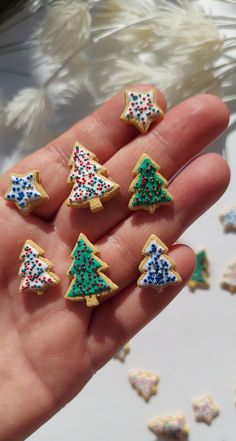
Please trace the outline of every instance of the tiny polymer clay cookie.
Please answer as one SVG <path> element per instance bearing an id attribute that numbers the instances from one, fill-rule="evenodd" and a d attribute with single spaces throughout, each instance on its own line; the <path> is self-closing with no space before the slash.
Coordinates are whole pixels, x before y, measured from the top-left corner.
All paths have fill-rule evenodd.
<path id="1" fill-rule="evenodd" d="M 27 215 L 31 213 L 34 208 L 42 204 L 49 199 L 48 195 L 43 188 L 40 182 L 39 173 L 36 169 L 31 171 L 23 174 L 10 173 L 10 184 L 8 190 L 4 196 L 4 199 L 9 202 L 14 202 L 22 214 Z"/>
<path id="2" fill-rule="evenodd" d="M 138 370 L 133 370 L 129 372 L 128 376 L 130 383 L 132 386 L 145 401 L 148 402 L 152 396 L 157 394 L 157 388 L 160 378 L 158 375 L 146 371 Z"/>
<path id="3" fill-rule="evenodd" d="M 145 257 L 140 263 L 139 268 L 141 275 L 139 278 L 137 283 L 139 287 L 144 288 L 150 287 L 162 291 L 166 287 L 170 285 L 177 284 L 181 283 L 182 279 L 178 273 L 175 269 L 176 268 L 175 264 L 171 258 L 167 255 L 168 249 L 166 245 L 156 236 L 152 234 L 147 241 L 144 246 L 142 253 Z"/>
<path id="4" fill-rule="evenodd" d="M 189 288 L 193 291 L 198 288 L 202 288 L 205 289 L 209 288 L 209 262 L 207 256 L 206 250 L 202 250 L 196 254 L 196 258 L 195 269 L 188 283 Z"/>
<path id="5" fill-rule="evenodd" d="M 98 257 L 99 252 L 98 248 L 93 245 L 83 233 L 81 233 L 71 254 L 73 262 L 67 273 L 68 277 L 72 275 L 73 279 L 65 295 L 66 299 L 74 301 L 85 301 L 87 306 L 89 307 L 98 305 L 102 297 L 111 296 L 119 287 L 111 281 L 107 276 L 103 274 L 104 270 L 108 269 L 108 265 Z"/>
<path id="6" fill-rule="evenodd" d="M 164 416 L 159 416 L 152 420 L 148 423 L 148 427 L 160 440 L 167 441 L 185 441 L 188 439 L 189 431 L 184 415 L 180 414 L 176 415 Z"/>
<path id="7" fill-rule="evenodd" d="M 229 208 L 222 211 L 219 215 L 219 217 L 224 229 L 224 232 L 236 232 L 236 206 L 233 206 Z"/>
<path id="8" fill-rule="evenodd" d="M 71 207 L 85 208 L 89 206 L 92 212 L 96 212 L 102 210 L 103 206 L 102 202 L 106 201 L 114 197 L 119 191 L 120 187 L 118 184 L 107 178 L 108 172 L 106 168 L 97 162 L 96 155 L 85 148 L 80 143 L 76 142 L 69 162 L 71 169 L 67 182 L 73 185 L 72 190 L 67 200 L 67 205 Z"/>
<path id="9" fill-rule="evenodd" d="M 222 288 L 227 290 L 233 294 L 234 293 L 236 293 L 236 259 L 232 259 L 226 266 L 221 281 L 221 286 Z"/>
<path id="10" fill-rule="evenodd" d="M 31 240 L 26 240 L 20 255 L 20 259 L 22 263 L 19 270 L 19 275 L 22 279 L 21 281 L 19 290 L 21 293 L 29 291 L 32 291 L 40 295 L 44 294 L 44 291 L 48 288 L 61 282 L 57 275 L 52 272 L 53 266 L 51 262 L 43 257 L 44 253 L 45 253 L 43 249 L 39 247 L 36 243 Z"/>
<path id="11" fill-rule="evenodd" d="M 168 192 L 166 188 L 167 184 L 168 184 L 166 180 L 158 171 L 160 167 L 157 163 L 150 158 L 147 154 L 142 154 L 138 162 L 133 170 L 133 174 L 135 177 L 131 183 L 129 189 L 130 193 L 134 193 L 129 203 L 129 208 L 132 210 L 136 210 L 143 209 L 147 211 L 151 214 L 155 213 L 155 211 L 158 207 L 162 205 L 166 205 L 171 203 L 173 199 L 169 192 Z"/>
<path id="12" fill-rule="evenodd" d="M 114 356 L 113 358 L 118 360 L 123 363 L 124 363 L 125 360 L 127 356 L 130 352 L 130 345 L 128 342 L 126 345 L 121 348 L 120 349 Z"/>
<path id="13" fill-rule="evenodd" d="M 193 401 L 193 407 L 195 415 L 195 418 L 197 422 L 202 422 L 208 425 L 211 425 L 212 421 L 219 415 L 220 411 L 219 407 L 216 404 L 211 396 L 207 395 L 205 395 Z"/>
<path id="14" fill-rule="evenodd" d="M 162 119 L 163 115 L 162 109 L 158 106 L 157 101 L 157 94 L 155 88 L 150 89 L 145 91 L 125 90 L 125 108 L 120 118 L 123 121 L 129 124 L 133 125 L 143 134 L 147 132 L 150 126 L 153 121 Z"/>

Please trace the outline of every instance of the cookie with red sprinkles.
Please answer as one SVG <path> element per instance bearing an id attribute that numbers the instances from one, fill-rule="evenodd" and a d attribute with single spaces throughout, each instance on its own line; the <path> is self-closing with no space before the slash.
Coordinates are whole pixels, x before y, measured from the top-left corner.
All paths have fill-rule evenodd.
<path id="1" fill-rule="evenodd" d="M 19 271 L 19 276 L 21 277 L 21 281 L 19 290 L 21 294 L 22 293 L 30 291 L 34 292 L 39 295 L 42 295 L 46 289 L 59 283 L 60 281 L 57 275 L 52 272 L 53 266 L 51 262 L 43 257 L 44 253 L 45 253 L 43 249 L 39 247 L 36 243 L 31 240 L 26 240 L 22 250 L 19 258 L 22 262 Z"/>
<path id="2" fill-rule="evenodd" d="M 71 192 L 67 200 L 67 205 L 71 207 L 85 208 L 89 206 L 92 212 L 96 212 L 103 209 L 103 202 L 113 198 L 118 193 L 120 188 L 119 185 L 108 178 L 108 172 L 106 168 L 100 164 L 98 162 L 96 155 L 81 145 L 80 143 L 76 142 L 74 146 L 72 154 L 69 161 L 69 166 L 72 168 L 68 178 L 68 183 L 73 185 Z"/>

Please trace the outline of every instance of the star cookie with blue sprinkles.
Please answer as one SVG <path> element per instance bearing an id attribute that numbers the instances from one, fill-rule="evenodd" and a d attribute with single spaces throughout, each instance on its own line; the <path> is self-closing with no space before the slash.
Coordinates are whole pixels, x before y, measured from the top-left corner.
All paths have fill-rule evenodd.
<path id="1" fill-rule="evenodd" d="M 47 194 L 40 183 L 39 171 L 33 169 L 32 171 L 22 174 L 11 173 L 9 178 L 10 184 L 8 190 L 4 196 L 4 198 L 7 202 L 11 202 L 15 203 L 15 204 L 22 214 L 29 215 L 33 210 L 37 206 L 41 205 L 50 198 Z"/>
<path id="2" fill-rule="evenodd" d="M 133 125 L 143 134 L 147 132 L 150 126 L 153 121 L 162 119 L 164 114 L 162 110 L 157 103 L 157 91 L 153 88 L 145 91 L 129 90 L 125 90 L 125 109 L 121 115 L 120 119 L 126 123 Z"/>
<path id="3" fill-rule="evenodd" d="M 145 244 L 143 248 L 142 253 L 145 257 L 141 262 L 139 266 L 139 270 L 141 273 L 137 283 L 139 287 L 144 288 L 148 288 L 150 287 L 162 291 L 166 287 L 170 285 L 177 284 L 181 283 L 182 280 L 181 277 L 176 270 L 176 266 L 173 260 L 167 255 L 168 251 L 169 251 L 167 247 L 156 235 L 152 234 L 149 238 Z"/>
<path id="4" fill-rule="evenodd" d="M 224 232 L 236 232 L 236 206 L 232 206 L 227 209 L 226 209 L 219 214 L 219 217 L 224 229 Z"/>

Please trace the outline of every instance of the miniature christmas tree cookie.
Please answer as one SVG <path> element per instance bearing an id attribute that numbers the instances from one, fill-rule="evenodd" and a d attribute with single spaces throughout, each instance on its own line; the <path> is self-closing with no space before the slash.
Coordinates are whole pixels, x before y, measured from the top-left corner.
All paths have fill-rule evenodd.
<path id="1" fill-rule="evenodd" d="M 212 421 L 219 415 L 220 411 L 219 407 L 215 404 L 211 396 L 207 395 L 205 395 L 200 398 L 193 401 L 193 407 L 195 414 L 195 418 L 197 422 L 202 422 L 208 425 L 211 425 Z"/>
<path id="2" fill-rule="evenodd" d="M 209 288 L 208 277 L 209 279 L 209 264 L 206 252 L 207 251 L 203 250 L 196 254 L 196 262 L 195 269 L 188 283 L 188 285 L 193 292 L 196 288 Z"/>
<path id="3" fill-rule="evenodd" d="M 107 269 L 108 265 L 105 263 L 97 256 L 99 253 L 98 249 L 91 243 L 85 235 L 81 233 L 71 255 L 73 262 L 67 274 L 69 276 L 74 277 L 65 296 L 65 299 L 77 301 L 85 301 L 88 306 L 94 306 L 98 305 L 101 298 L 110 295 L 118 289 L 118 286 L 113 283 L 108 277 L 103 274 L 103 271 Z"/>
<path id="4" fill-rule="evenodd" d="M 224 232 L 236 232 L 236 206 L 233 206 L 221 212 L 219 216 L 221 223 L 223 224 Z"/>
<path id="5" fill-rule="evenodd" d="M 154 120 L 160 120 L 163 116 L 163 112 L 157 103 L 157 96 L 156 91 L 153 87 L 152 89 L 143 92 L 139 91 L 125 90 L 125 108 L 120 118 L 123 122 L 134 125 L 141 133 L 146 133 Z"/>
<path id="6" fill-rule="evenodd" d="M 168 253 L 168 249 L 164 243 L 155 235 L 151 235 L 148 240 L 144 246 L 142 253 L 145 257 L 139 266 L 139 269 L 142 274 L 139 278 L 137 283 L 139 287 L 150 287 L 162 291 L 164 287 L 174 284 L 178 284 L 181 283 L 181 278 L 179 274 L 175 271 L 175 264 L 172 260 L 167 254 Z"/>
<path id="7" fill-rule="evenodd" d="M 89 206 L 92 212 L 96 212 L 102 210 L 103 208 L 102 202 L 106 201 L 114 197 L 119 191 L 119 185 L 107 178 L 108 174 L 107 169 L 98 163 L 95 154 L 88 150 L 79 143 L 75 143 L 71 157 L 69 161 L 69 166 L 72 168 L 67 182 L 73 185 L 73 187 L 67 202 L 67 206 L 74 207 L 85 208 Z"/>
<path id="8" fill-rule="evenodd" d="M 125 360 L 127 356 L 130 352 L 130 345 L 128 342 L 126 345 L 121 348 L 120 349 L 114 356 L 113 358 L 118 360 L 123 363 L 124 363 Z"/>
<path id="9" fill-rule="evenodd" d="M 222 278 L 221 283 L 221 287 L 229 291 L 233 294 L 234 293 L 236 293 L 236 259 L 232 260 L 227 264 L 224 272 Z"/>
<path id="10" fill-rule="evenodd" d="M 159 165 L 152 160 L 147 154 L 143 154 L 134 168 L 133 173 L 135 177 L 130 186 L 129 191 L 134 193 L 129 203 L 129 209 L 134 210 L 142 209 L 147 210 L 151 214 L 155 213 L 155 211 L 159 206 L 169 204 L 172 202 L 172 197 L 166 188 L 167 184 L 166 179 L 162 175 L 158 173 Z"/>
<path id="11" fill-rule="evenodd" d="M 34 170 L 24 174 L 10 174 L 10 185 L 8 190 L 4 197 L 5 200 L 9 202 L 14 202 L 23 215 L 29 215 L 35 207 L 41 205 L 50 198 L 47 194 L 40 183 L 39 172 Z"/>
<path id="12" fill-rule="evenodd" d="M 138 370 L 134 370 L 128 373 L 128 375 L 130 383 L 134 389 L 138 392 L 139 395 L 143 397 L 146 402 L 150 401 L 151 396 L 156 395 L 157 391 L 157 386 L 159 382 L 160 377 L 152 373 L 145 371 Z"/>
<path id="13" fill-rule="evenodd" d="M 39 295 L 42 295 L 46 289 L 50 287 L 59 283 L 60 279 L 52 272 L 53 266 L 51 262 L 43 257 L 44 253 L 44 250 L 31 240 L 27 240 L 24 245 L 24 246 L 20 255 L 20 260 L 22 261 L 22 265 L 20 266 L 19 275 L 22 279 L 21 281 L 19 290 L 21 293 L 29 291 L 33 291 Z"/>
<path id="14" fill-rule="evenodd" d="M 189 431 L 188 427 L 187 427 L 184 415 L 180 414 L 179 415 L 163 416 L 165 417 L 159 416 L 153 420 L 148 423 L 149 428 L 160 440 L 167 441 L 185 441 L 188 439 Z"/>

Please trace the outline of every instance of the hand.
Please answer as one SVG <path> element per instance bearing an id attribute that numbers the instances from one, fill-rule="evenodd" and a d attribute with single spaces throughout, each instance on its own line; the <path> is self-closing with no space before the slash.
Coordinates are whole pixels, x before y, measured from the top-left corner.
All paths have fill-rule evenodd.
<path id="1" fill-rule="evenodd" d="M 44 148 L 19 163 L 12 171 L 22 173 L 35 169 L 40 171 L 42 183 L 50 198 L 48 202 L 35 210 L 32 215 L 25 217 L 13 206 L 0 199 L 1 250 L 0 271 L 1 298 L 0 311 L 0 379 L 1 383 L 0 406 L 0 441 L 23 440 L 54 414 L 80 391 L 96 371 L 102 367 L 122 345 L 158 314 L 181 290 L 193 271 L 194 265 L 194 254 L 188 247 L 180 245 L 172 247 L 170 253 L 183 280 L 181 285 L 166 288 L 162 294 L 150 289 L 140 290 L 136 285 L 142 248 L 150 233 L 156 234 L 169 246 L 176 241 L 186 228 L 217 200 L 225 190 L 229 181 L 229 169 L 223 158 L 215 154 L 207 154 L 197 157 L 180 172 L 181 168 L 218 136 L 227 127 L 229 115 L 225 105 L 216 97 L 204 95 L 192 98 L 172 109 L 158 125 L 154 125 L 147 135 L 139 137 L 136 129 L 118 121 L 124 105 L 123 94 L 119 94 L 91 115 L 77 124 L 67 132 Z M 81 231 L 92 241 L 97 244 L 101 252 L 101 256 L 110 266 L 109 276 L 120 288 L 119 292 L 96 308 L 88 308 L 85 304 L 66 301 L 64 295 L 71 281 L 65 274 L 71 264 L 70 254 Z M 95 153 L 101 162 L 106 164 L 112 179 L 121 185 L 121 194 L 105 204 L 103 211 L 93 214 L 87 209 L 68 208 L 64 203 L 71 189 L 66 182 L 69 173 L 68 160 L 76 140 Z M 128 210 L 128 188 L 132 178 L 132 170 L 140 156 L 144 152 L 150 155 L 161 167 L 160 172 L 168 179 L 179 173 L 168 187 L 175 203 L 158 209 L 155 216 L 141 210 L 133 213 Z M 45 256 L 54 263 L 54 271 L 61 279 L 61 284 L 46 291 L 42 298 L 33 293 L 19 294 L 19 254 L 26 239 L 32 239 L 45 250 Z M 1 193 L 5 194 L 8 184 L 8 172 L 1 177 L 0 185 Z M 166 107 L 164 98 L 158 93 L 159 106 Z"/>

